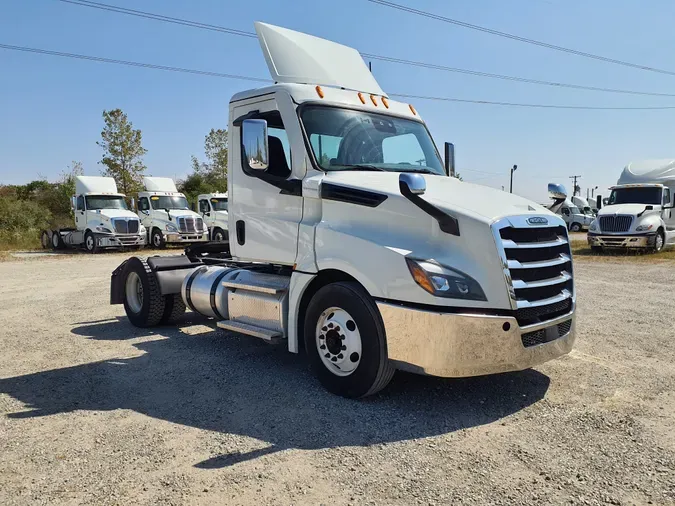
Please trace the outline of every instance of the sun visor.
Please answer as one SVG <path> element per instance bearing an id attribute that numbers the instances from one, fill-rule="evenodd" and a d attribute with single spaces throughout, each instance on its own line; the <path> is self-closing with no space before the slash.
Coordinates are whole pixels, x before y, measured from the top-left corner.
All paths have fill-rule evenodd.
<path id="1" fill-rule="evenodd" d="M 255 29 L 272 78 L 277 83 L 313 84 L 338 87 L 383 96 L 387 96 L 380 87 L 357 50 L 337 43 L 295 31 L 259 22 L 255 22 Z"/>

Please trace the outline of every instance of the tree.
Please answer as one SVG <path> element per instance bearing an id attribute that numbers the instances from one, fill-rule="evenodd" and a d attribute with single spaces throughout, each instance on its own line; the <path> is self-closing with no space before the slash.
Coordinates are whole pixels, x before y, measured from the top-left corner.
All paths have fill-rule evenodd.
<path id="1" fill-rule="evenodd" d="M 202 162 L 195 156 L 191 156 L 191 162 L 193 173 L 188 176 L 185 180 L 179 182 L 179 190 L 184 193 L 192 200 L 201 193 L 205 193 L 222 192 L 227 190 L 227 177 L 228 149 L 227 130 L 223 129 L 211 129 L 209 133 L 205 136 L 204 150 L 206 158 L 206 162 Z"/>
<path id="2" fill-rule="evenodd" d="M 102 140 L 96 143 L 103 149 L 104 153 L 100 163 L 106 167 L 103 174 L 114 178 L 120 191 L 127 195 L 139 191 L 142 187 L 142 176 L 146 168 L 142 160 L 143 155 L 148 151 L 142 147 L 142 134 L 140 129 L 134 129 L 126 114 L 120 109 L 114 109 L 109 111 L 103 111 L 104 127 L 101 133 Z"/>

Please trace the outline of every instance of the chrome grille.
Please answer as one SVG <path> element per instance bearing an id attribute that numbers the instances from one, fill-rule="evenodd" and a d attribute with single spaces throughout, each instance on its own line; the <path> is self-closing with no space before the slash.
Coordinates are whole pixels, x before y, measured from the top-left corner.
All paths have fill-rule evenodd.
<path id="1" fill-rule="evenodd" d="M 138 233 L 139 227 L 139 220 L 135 219 L 117 218 L 119 219 L 113 219 L 112 222 L 114 226 L 114 231 L 119 234 L 134 234 Z"/>
<path id="2" fill-rule="evenodd" d="M 181 233 L 201 233 L 203 230 L 203 222 L 202 218 L 191 218 L 193 217 L 183 218 L 181 216 L 178 220 L 179 229 Z"/>
<path id="3" fill-rule="evenodd" d="M 534 226 L 527 223 L 525 218 L 514 218 L 503 220 L 494 226 L 496 240 L 505 261 L 505 275 L 511 284 L 512 296 L 515 300 L 516 317 L 521 326 L 545 322 L 568 313 L 572 310 L 572 297 L 574 290 L 571 253 L 566 226 Z"/>
<path id="4" fill-rule="evenodd" d="M 616 232 L 614 233 L 629 232 L 632 223 L 633 216 L 629 215 L 617 215 L 615 216 L 601 216 L 599 220 L 600 228 L 602 232 Z"/>

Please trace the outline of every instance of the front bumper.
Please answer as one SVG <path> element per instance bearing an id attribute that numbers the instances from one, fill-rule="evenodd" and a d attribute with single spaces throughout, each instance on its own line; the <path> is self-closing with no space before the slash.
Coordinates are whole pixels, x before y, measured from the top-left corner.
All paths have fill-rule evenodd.
<path id="1" fill-rule="evenodd" d="M 644 248 L 653 247 L 656 235 L 655 233 L 647 234 L 615 235 L 594 234 L 590 233 L 587 236 L 588 244 L 593 247 L 618 248 Z"/>
<path id="2" fill-rule="evenodd" d="M 105 235 L 96 235 L 95 238 L 98 242 L 98 246 L 103 248 L 110 247 L 116 247 L 114 248 L 125 247 L 141 246 L 145 245 L 145 235 Z"/>
<path id="3" fill-rule="evenodd" d="M 441 313 L 414 309 L 382 302 L 377 302 L 385 326 L 389 359 L 401 370 L 443 377 L 467 377 L 523 370 L 562 356 L 571 351 L 575 338 L 575 315 L 573 311 L 568 314 L 540 324 L 520 328 L 515 317 L 486 315 Z"/>
<path id="4" fill-rule="evenodd" d="M 207 231 L 202 233 L 165 233 L 165 241 L 168 243 L 185 243 L 204 242 L 208 242 L 208 235 Z"/>

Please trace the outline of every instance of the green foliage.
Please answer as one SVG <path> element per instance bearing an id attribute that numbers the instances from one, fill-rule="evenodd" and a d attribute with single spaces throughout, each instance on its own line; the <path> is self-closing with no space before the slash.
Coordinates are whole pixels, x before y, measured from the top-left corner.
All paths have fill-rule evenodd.
<path id="1" fill-rule="evenodd" d="M 142 177 L 146 167 L 143 163 L 142 158 L 147 151 L 142 146 L 142 134 L 140 129 L 134 129 L 126 114 L 120 109 L 114 109 L 109 111 L 103 111 L 104 127 L 101 133 L 102 140 L 96 143 L 103 149 L 104 153 L 100 163 L 105 166 L 104 174 L 114 178 L 117 184 L 118 190 L 128 196 L 142 190 Z"/>
<path id="2" fill-rule="evenodd" d="M 29 200 L 20 200 L 13 196 L 0 197 L 0 249 L 19 248 L 31 248 L 39 246 L 39 234 L 42 229 L 47 227 L 51 219 L 51 213 L 37 202 Z"/>
<path id="3" fill-rule="evenodd" d="M 187 196 L 190 201 L 194 202 L 200 193 L 227 192 L 227 175 L 228 151 L 227 130 L 221 129 L 212 129 L 205 137 L 205 149 L 206 162 L 200 162 L 196 156 L 191 156 L 192 173 L 184 180 L 178 182 L 178 189 Z"/>

